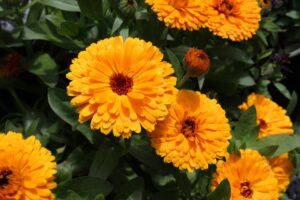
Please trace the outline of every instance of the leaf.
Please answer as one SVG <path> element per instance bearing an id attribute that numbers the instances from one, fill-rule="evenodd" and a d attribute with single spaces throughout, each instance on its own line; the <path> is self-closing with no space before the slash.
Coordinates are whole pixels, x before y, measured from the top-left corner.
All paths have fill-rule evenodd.
<path id="1" fill-rule="evenodd" d="M 294 91 L 292 94 L 291 98 L 287 107 L 287 115 L 291 115 L 295 108 L 296 108 L 298 101 L 298 96 L 296 92 Z"/>
<path id="2" fill-rule="evenodd" d="M 214 54 L 212 55 L 217 55 L 220 59 L 225 58 L 223 59 L 227 59 L 229 58 L 233 60 L 238 61 L 249 64 L 254 64 L 254 62 L 248 54 L 243 50 L 235 47 L 229 46 L 224 46 L 226 47 L 222 47 L 214 49 Z"/>
<path id="3" fill-rule="evenodd" d="M 169 60 L 173 67 L 175 71 L 175 74 L 177 78 L 177 80 L 182 80 L 180 79 L 184 76 L 185 72 L 181 65 L 179 60 L 175 54 L 169 49 L 166 48 L 165 50 Z"/>
<path id="4" fill-rule="evenodd" d="M 117 16 L 114 21 L 111 32 L 111 36 L 112 35 L 120 28 L 123 23 L 123 19 Z"/>
<path id="5" fill-rule="evenodd" d="M 61 89 L 55 88 L 48 88 L 48 102 L 51 108 L 54 112 L 56 114 L 62 119 L 66 122 L 74 127 L 79 131 L 88 139 L 90 143 L 94 143 L 95 139 L 95 137 L 99 137 L 100 135 L 99 133 L 95 133 L 95 131 L 92 131 L 87 123 L 82 124 L 78 124 L 78 114 L 77 114 L 75 109 L 70 103 L 70 97 L 67 96 L 65 91 Z"/>
<path id="6" fill-rule="evenodd" d="M 231 195 L 231 190 L 229 181 L 226 179 L 224 179 L 218 186 L 214 191 L 207 196 L 207 200 L 229 200 Z"/>
<path id="7" fill-rule="evenodd" d="M 99 178 L 85 176 L 87 177 L 82 177 L 74 178 L 71 180 L 62 183 L 58 185 L 58 187 L 55 191 L 56 194 L 58 198 L 66 198 L 66 191 L 70 190 L 75 191 L 79 195 L 84 198 L 86 198 L 89 200 L 94 200 L 95 197 L 101 193 L 102 194 L 106 196 L 107 195 L 111 192 L 113 188 L 111 184 Z"/>
<path id="8" fill-rule="evenodd" d="M 292 10 L 288 12 L 287 11 L 286 16 L 287 16 L 293 19 L 300 19 L 300 12 L 295 10 Z"/>
<path id="9" fill-rule="evenodd" d="M 69 191 L 66 191 L 67 195 L 63 200 L 85 200 L 81 198 L 78 194 L 71 190 L 67 190 Z M 59 198 L 58 200 L 60 200 Z"/>
<path id="10" fill-rule="evenodd" d="M 200 90 L 201 90 L 204 84 L 205 78 L 204 76 L 201 76 L 197 78 L 198 80 L 199 91 Z"/>
<path id="11" fill-rule="evenodd" d="M 254 80 L 250 75 L 246 74 L 242 76 L 241 75 L 238 81 L 238 83 L 241 87 L 242 86 L 248 87 L 253 86 L 255 85 L 255 81 Z"/>
<path id="12" fill-rule="evenodd" d="M 38 76 L 44 83 L 50 87 L 54 87 L 57 83 L 58 79 L 57 69 L 57 65 L 54 60 L 50 57 L 50 55 L 45 53 L 40 55 L 35 59 L 33 63 L 29 69 L 30 72 Z"/>
<path id="13" fill-rule="evenodd" d="M 277 150 L 272 154 L 271 158 L 273 158 L 282 154 L 293 150 L 300 147 L 300 134 L 297 133 L 293 134 L 282 134 L 270 135 L 262 138 L 258 140 L 253 142 L 254 143 L 248 143 L 246 148 L 261 149 L 272 146 L 278 146 Z"/>
<path id="14" fill-rule="evenodd" d="M 277 151 L 278 147 L 277 145 L 274 145 L 270 146 L 264 147 L 260 149 L 257 150 L 260 152 L 260 153 L 268 158 L 272 158 L 273 154 Z"/>
<path id="15" fill-rule="evenodd" d="M 113 171 L 117 165 L 121 155 L 122 151 L 123 150 L 119 147 L 121 146 L 114 145 L 104 141 L 102 143 L 94 157 L 94 159 L 90 168 L 89 175 L 89 176 L 101 178 L 101 179 L 106 180 Z"/>
<path id="16" fill-rule="evenodd" d="M 142 177 L 137 177 L 123 184 L 119 191 L 118 191 L 116 196 L 115 199 L 119 199 L 134 200 L 142 200 L 143 193 L 144 187 L 144 182 Z"/>
<path id="17" fill-rule="evenodd" d="M 103 16 L 102 9 L 102 0 L 78 0 L 78 3 L 81 11 L 83 15 L 84 15 L 89 18 L 97 20 L 101 20 L 102 16 Z"/>
<path id="18" fill-rule="evenodd" d="M 68 11 L 79 12 L 80 10 L 78 4 L 76 0 L 39 0 L 39 4 L 40 3 L 44 5 L 50 6 L 61 10 Z"/>
<path id="19" fill-rule="evenodd" d="M 233 133 L 234 138 L 235 138 L 242 141 L 242 143 L 245 142 L 247 147 L 247 143 L 252 141 L 256 141 L 257 136 L 259 132 L 259 128 L 256 122 L 256 110 L 254 106 L 251 106 L 247 111 L 243 112 L 242 113 L 238 122 L 237 122 L 234 130 Z"/>
<path id="20" fill-rule="evenodd" d="M 275 82 L 272 84 L 277 88 L 280 93 L 288 99 L 290 100 L 291 99 L 291 95 L 287 88 L 286 87 L 286 86 L 281 83 Z"/>

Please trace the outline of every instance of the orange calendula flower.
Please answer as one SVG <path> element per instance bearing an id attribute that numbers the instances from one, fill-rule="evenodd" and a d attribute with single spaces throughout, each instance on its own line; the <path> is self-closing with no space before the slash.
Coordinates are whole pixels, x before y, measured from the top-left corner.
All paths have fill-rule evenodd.
<path id="1" fill-rule="evenodd" d="M 190 77 L 197 77 L 206 73 L 209 71 L 210 64 L 210 60 L 208 56 L 205 51 L 194 48 L 190 48 L 187 52 L 184 59 L 184 65 L 186 68 L 188 72 Z"/>
<path id="2" fill-rule="evenodd" d="M 285 153 L 285 154 L 278 156 L 270 160 L 269 162 L 277 180 L 278 180 L 278 184 L 279 192 L 285 192 L 290 182 L 290 178 L 292 174 L 293 170 L 293 166 L 290 160 L 289 161 L 288 153 Z"/>
<path id="3" fill-rule="evenodd" d="M 177 90 L 175 89 L 176 78 L 171 76 L 173 69 L 169 63 L 162 61 L 163 55 L 159 50 L 150 43 L 136 38 L 129 38 L 123 41 L 122 37 L 115 37 L 103 40 L 89 46 L 86 50 L 79 53 L 78 58 L 74 59 L 70 67 L 71 72 L 67 74 L 67 78 L 72 80 L 67 88 L 68 95 L 73 96 L 71 103 L 78 108 L 80 123 L 91 120 L 91 129 L 100 129 L 103 134 L 108 134 L 112 131 L 115 136 L 130 137 L 132 132 L 140 133 L 142 127 L 149 131 L 153 131 L 157 121 L 163 120 L 168 113 L 167 105 L 170 104 Z"/>
<path id="4" fill-rule="evenodd" d="M 168 163 L 173 163 L 173 165 L 181 170 L 187 169 L 188 171 L 192 171 L 196 169 L 207 169 L 209 164 L 215 164 L 218 158 L 221 158 L 227 155 L 227 148 L 231 137 L 229 124 L 224 111 L 218 103 L 214 100 L 210 99 L 205 95 L 197 92 L 186 90 L 182 90 L 178 92 L 176 100 L 171 105 L 169 109 L 169 114 L 164 121 L 158 123 L 155 131 L 149 134 L 152 146 L 154 147 L 158 155 L 164 157 L 164 161 Z"/>
<path id="5" fill-rule="evenodd" d="M 54 175 L 56 172 L 56 165 L 54 156 L 52 156 L 50 151 L 40 145 L 42 144 L 33 136 L 23 140 L 22 134 L 13 132 L 9 132 L 6 134 L 0 133 L 0 200 L 50 200 L 55 199 L 51 190 L 56 187 L 56 183 L 54 181 Z"/>
<path id="6" fill-rule="evenodd" d="M 261 9 L 258 4 L 257 0 L 205 0 L 206 8 L 206 13 L 208 17 L 206 25 L 214 34 L 226 39 L 229 39 L 235 41 L 239 41 L 246 40 L 250 38 L 255 34 L 259 27 L 259 22 L 261 19 L 260 13 Z"/>
<path id="7" fill-rule="evenodd" d="M 271 0 L 258 0 L 259 4 L 262 8 L 267 9 L 271 7 Z"/>
<path id="8" fill-rule="evenodd" d="M 259 138 L 270 135 L 275 134 L 291 134 L 294 132 L 292 126 L 293 126 L 289 116 L 286 115 L 286 110 L 285 110 L 274 102 L 268 98 L 262 95 L 253 93 L 252 94 L 248 96 L 247 101 L 238 107 L 243 111 L 245 111 L 250 107 L 254 105 L 256 109 L 257 117 L 257 123 L 258 123 L 260 127 L 260 131 L 258 137 Z"/>
<path id="9" fill-rule="evenodd" d="M 152 10 L 157 14 L 159 20 L 164 22 L 168 27 L 192 31 L 193 30 L 197 30 L 203 26 L 207 18 L 204 13 L 204 5 L 202 0 L 192 0 L 194 1 L 188 0 L 146 0 L 146 4 L 147 3 L 152 6 Z"/>
<path id="10" fill-rule="evenodd" d="M 213 191 L 223 180 L 227 178 L 230 184 L 231 190 L 231 200 L 278 200 L 279 196 L 279 193 L 277 189 L 278 185 L 277 180 L 266 158 L 260 155 L 257 151 L 248 149 L 246 150 L 241 150 L 240 155 L 234 154 L 230 155 L 226 161 L 218 161 L 216 172 L 213 177 L 212 186 Z"/>
<path id="11" fill-rule="evenodd" d="M 20 55 L 18 53 L 14 52 L 14 53 L 9 54 L 5 57 L 1 63 L 0 61 L 0 77 L 8 77 L 15 74 L 18 70 L 18 66 L 20 61 Z"/>

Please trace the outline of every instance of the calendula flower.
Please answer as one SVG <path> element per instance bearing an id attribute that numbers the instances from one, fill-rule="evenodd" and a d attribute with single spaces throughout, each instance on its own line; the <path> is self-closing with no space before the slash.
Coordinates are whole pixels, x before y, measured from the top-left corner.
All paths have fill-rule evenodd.
<path id="1" fill-rule="evenodd" d="M 203 1 L 199 0 L 192 0 L 194 1 L 186 0 L 146 0 L 146 4 L 147 3 L 152 6 L 152 10 L 157 14 L 159 20 L 164 22 L 168 27 L 192 31 L 193 30 L 197 30 L 203 26 L 207 18 L 204 13 L 204 6 Z"/>
<path id="2" fill-rule="evenodd" d="M 292 123 L 290 119 L 286 114 L 286 110 L 285 110 L 274 102 L 268 98 L 262 95 L 253 93 L 252 94 L 248 96 L 247 101 L 238 107 L 243 111 L 245 111 L 250 107 L 254 105 L 256 109 L 257 117 L 257 122 L 260 127 L 260 131 L 258 137 L 259 138 L 270 135 L 275 134 L 291 134 L 294 132 L 292 127 Z"/>
<path id="3" fill-rule="evenodd" d="M 13 132 L 9 132 L 6 134 L 0 133 L 0 200 L 49 200 L 54 199 L 54 195 L 50 190 L 56 187 L 56 183 L 54 181 L 54 175 L 56 172 L 56 164 L 54 161 L 54 156 L 52 156 L 50 151 L 40 145 L 42 144 L 33 136 L 23 140 L 22 134 Z"/>
<path id="4" fill-rule="evenodd" d="M 208 72 L 210 65 L 210 60 L 208 56 L 205 51 L 194 48 L 190 48 L 185 55 L 184 62 L 184 66 L 185 66 L 187 71 L 190 75 L 190 77 L 197 77 L 204 74 Z"/>
<path id="5" fill-rule="evenodd" d="M 0 66 L 0 77 L 8 77 L 13 75 L 17 73 L 18 71 L 18 67 L 20 60 L 20 55 L 18 53 L 14 52 L 14 53 L 9 54 L 5 57 L 4 58 L 0 58 L 1 59 Z"/>
<path id="6" fill-rule="evenodd" d="M 259 4 L 262 8 L 267 9 L 271 7 L 271 0 L 258 0 Z"/>
<path id="7" fill-rule="evenodd" d="M 142 127 L 149 131 L 153 131 L 157 121 L 163 120 L 168 113 L 167 105 L 170 104 L 176 92 L 175 86 L 176 82 L 176 78 L 170 76 L 174 71 L 169 63 L 162 61 L 163 55 L 160 51 L 149 42 L 134 38 L 129 38 L 123 41 L 122 37 L 114 37 L 108 39 L 102 40 L 97 43 L 90 45 L 86 50 L 79 53 L 78 58 L 74 59 L 70 67 L 71 72 L 66 75 L 71 81 L 67 89 L 68 94 L 74 98 L 70 102 L 78 108 L 80 123 L 91 120 L 91 129 L 100 129 L 103 134 L 108 134 L 112 131 L 115 136 L 130 137 L 132 132 L 140 133 Z"/>
<path id="8" fill-rule="evenodd" d="M 218 161 L 216 172 L 213 177 L 212 186 L 213 191 L 224 179 L 228 179 L 231 189 L 231 200 L 278 200 L 279 196 L 277 180 L 266 158 L 260 155 L 257 151 L 248 149 L 246 150 L 241 150 L 240 155 L 236 154 L 231 154 L 226 161 Z"/>
<path id="9" fill-rule="evenodd" d="M 209 164 L 215 164 L 218 158 L 226 156 L 230 137 L 231 139 L 230 127 L 224 111 L 218 103 L 214 100 L 210 99 L 205 95 L 197 92 L 186 90 L 182 90 L 178 92 L 176 100 L 171 105 L 169 109 L 169 114 L 164 121 L 159 122 L 154 132 L 149 133 L 152 145 L 155 149 L 157 154 L 163 157 L 165 162 L 170 163 L 182 170 L 187 169 L 188 171 L 192 171 L 196 169 L 207 169 Z"/>
<path id="10" fill-rule="evenodd" d="M 206 25 L 214 34 L 226 39 L 229 39 L 235 41 L 239 41 L 246 40 L 250 38 L 255 34 L 259 27 L 259 23 L 261 19 L 260 13 L 261 9 L 258 4 L 257 0 L 205 0 L 206 8 L 205 12 L 208 16 L 207 20 Z"/>
<path id="11" fill-rule="evenodd" d="M 293 166 L 290 160 L 289 161 L 288 153 L 285 153 L 285 154 L 278 156 L 270 160 L 269 162 L 277 180 L 278 180 L 278 184 L 279 192 L 285 192 L 290 182 L 290 178 L 292 174 L 293 170 Z"/>

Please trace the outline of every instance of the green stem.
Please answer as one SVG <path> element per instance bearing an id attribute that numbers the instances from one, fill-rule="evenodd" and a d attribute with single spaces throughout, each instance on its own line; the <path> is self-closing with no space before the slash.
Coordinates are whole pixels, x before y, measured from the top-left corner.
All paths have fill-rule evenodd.
<path id="1" fill-rule="evenodd" d="M 182 88 L 185 83 L 190 77 L 190 73 L 188 70 L 179 82 L 178 84 L 178 88 Z"/>
<path id="2" fill-rule="evenodd" d="M 21 112 L 25 113 L 29 110 L 26 108 L 28 106 L 24 105 L 17 95 L 14 89 L 9 89 L 9 91 L 16 103 L 18 107 L 21 111 Z"/>

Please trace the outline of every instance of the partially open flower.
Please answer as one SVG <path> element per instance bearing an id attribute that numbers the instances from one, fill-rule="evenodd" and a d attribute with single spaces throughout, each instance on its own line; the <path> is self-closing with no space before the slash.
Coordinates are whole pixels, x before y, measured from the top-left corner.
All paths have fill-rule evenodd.
<path id="1" fill-rule="evenodd" d="M 204 74 L 208 72 L 210 67 L 210 60 L 208 56 L 205 51 L 194 48 L 190 48 L 186 54 L 184 60 L 184 65 L 186 69 L 190 75 L 190 77 L 197 77 Z"/>
<path id="2" fill-rule="evenodd" d="M 258 0 L 259 4 L 261 7 L 261 8 L 266 9 L 270 8 L 271 6 L 271 0 Z"/>

